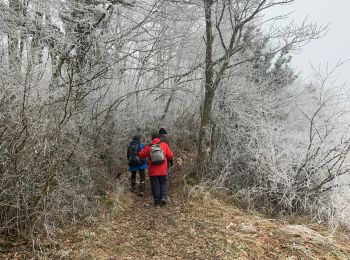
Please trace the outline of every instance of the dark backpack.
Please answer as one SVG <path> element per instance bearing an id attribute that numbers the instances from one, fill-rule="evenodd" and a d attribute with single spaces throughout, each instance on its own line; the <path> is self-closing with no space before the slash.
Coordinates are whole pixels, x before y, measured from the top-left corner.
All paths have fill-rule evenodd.
<path id="1" fill-rule="evenodd" d="M 150 157 L 151 163 L 157 165 L 162 164 L 165 160 L 165 156 L 163 151 L 159 143 L 157 144 L 153 144 L 151 147 L 150 153 Z"/>
<path id="2" fill-rule="evenodd" d="M 142 164 L 142 161 L 139 156 L 139 152 L 141 151 L 140 145 L 141 144 L 132 142 L 133 143 L 130 143 L 128 147 L 129 155 L 129 166 L 137 166 Z"/>

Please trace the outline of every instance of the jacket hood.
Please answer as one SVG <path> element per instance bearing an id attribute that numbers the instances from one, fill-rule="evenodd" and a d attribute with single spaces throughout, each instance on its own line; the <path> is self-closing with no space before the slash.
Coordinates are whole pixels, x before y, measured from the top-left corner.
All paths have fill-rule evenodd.
<path id="1" fill-rule="evenodd" d="M 132 144 L 140 144 L 141 143 L 140 140 L 133 140 L 129 143 Z"/>
<path id="2" fill-rule="evenodd" d="M 154 144 L 159 143 L 161 141 L 160 138 L 154 138 L 151 143 Z"/>

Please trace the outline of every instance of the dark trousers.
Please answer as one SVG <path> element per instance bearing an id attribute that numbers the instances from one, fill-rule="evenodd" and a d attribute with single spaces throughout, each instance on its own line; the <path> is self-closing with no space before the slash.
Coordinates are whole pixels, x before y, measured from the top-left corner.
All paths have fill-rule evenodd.
<path id="1" fill-rule="evenodd" d="M 152 191 L 153 197 L 156 205 L 159 205 L 161 201 L 166 199 L 167 189 L 167 176 L 151 176 L 150 178 Z"/>
<path id="2" fill-rule="evenodd" d="M 145 170 L 137 170 L 139 171 L 140 179 L 140 192 L 144 192 L 145 190 Z M 134 191 L 135 191 L 136 181 L 136 177 L 137 171 L 132 171 L 131 174 L 131 190 Z"/>

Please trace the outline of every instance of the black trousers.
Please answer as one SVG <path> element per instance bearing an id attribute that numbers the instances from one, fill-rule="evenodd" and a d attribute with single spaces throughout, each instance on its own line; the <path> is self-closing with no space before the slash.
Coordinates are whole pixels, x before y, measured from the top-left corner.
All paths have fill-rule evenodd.
<path id="1" fill-rule="evenodd" d="M 150 178 L 152 191 L 153 197 L 156 205 L 159 205 L 161 201 L 166 199 L 167 191 L 167 176 L 151 176 Z"/>
<path id="2" fill-rule="evenodd" d="M 140 177 L 140 192 L 145 192 L 145 170 L 138 170 Z M 134 191 L 135 191 L 136 185 L 136 177 L 137 171 L 131 171 L 131 190 Z"/>

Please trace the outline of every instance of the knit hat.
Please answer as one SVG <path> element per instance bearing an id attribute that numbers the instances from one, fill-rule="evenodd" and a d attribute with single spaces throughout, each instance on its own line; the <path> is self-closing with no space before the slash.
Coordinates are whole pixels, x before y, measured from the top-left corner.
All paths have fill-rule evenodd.
<path id="1" fill-rule="evenodd" d="M 167 133 L 166 129 L 164 128 L 160 128 L 159 130 L 159 134 L 162 135 L 166 135 Z"/>
<path id="2" fill-rule="evenodd" d="M 155 133 L 152 133 L 152 140 L 156 138 L 160 138 L 160 136 L 157 132 L 153 132 Z"/>
<path id="3" fill-rule="evenodd" d="M 134 135 L 133 138 L 133 140 L 138 141 L 142 140 L 141 139 L 141 136 L 139 135 Z"/>

